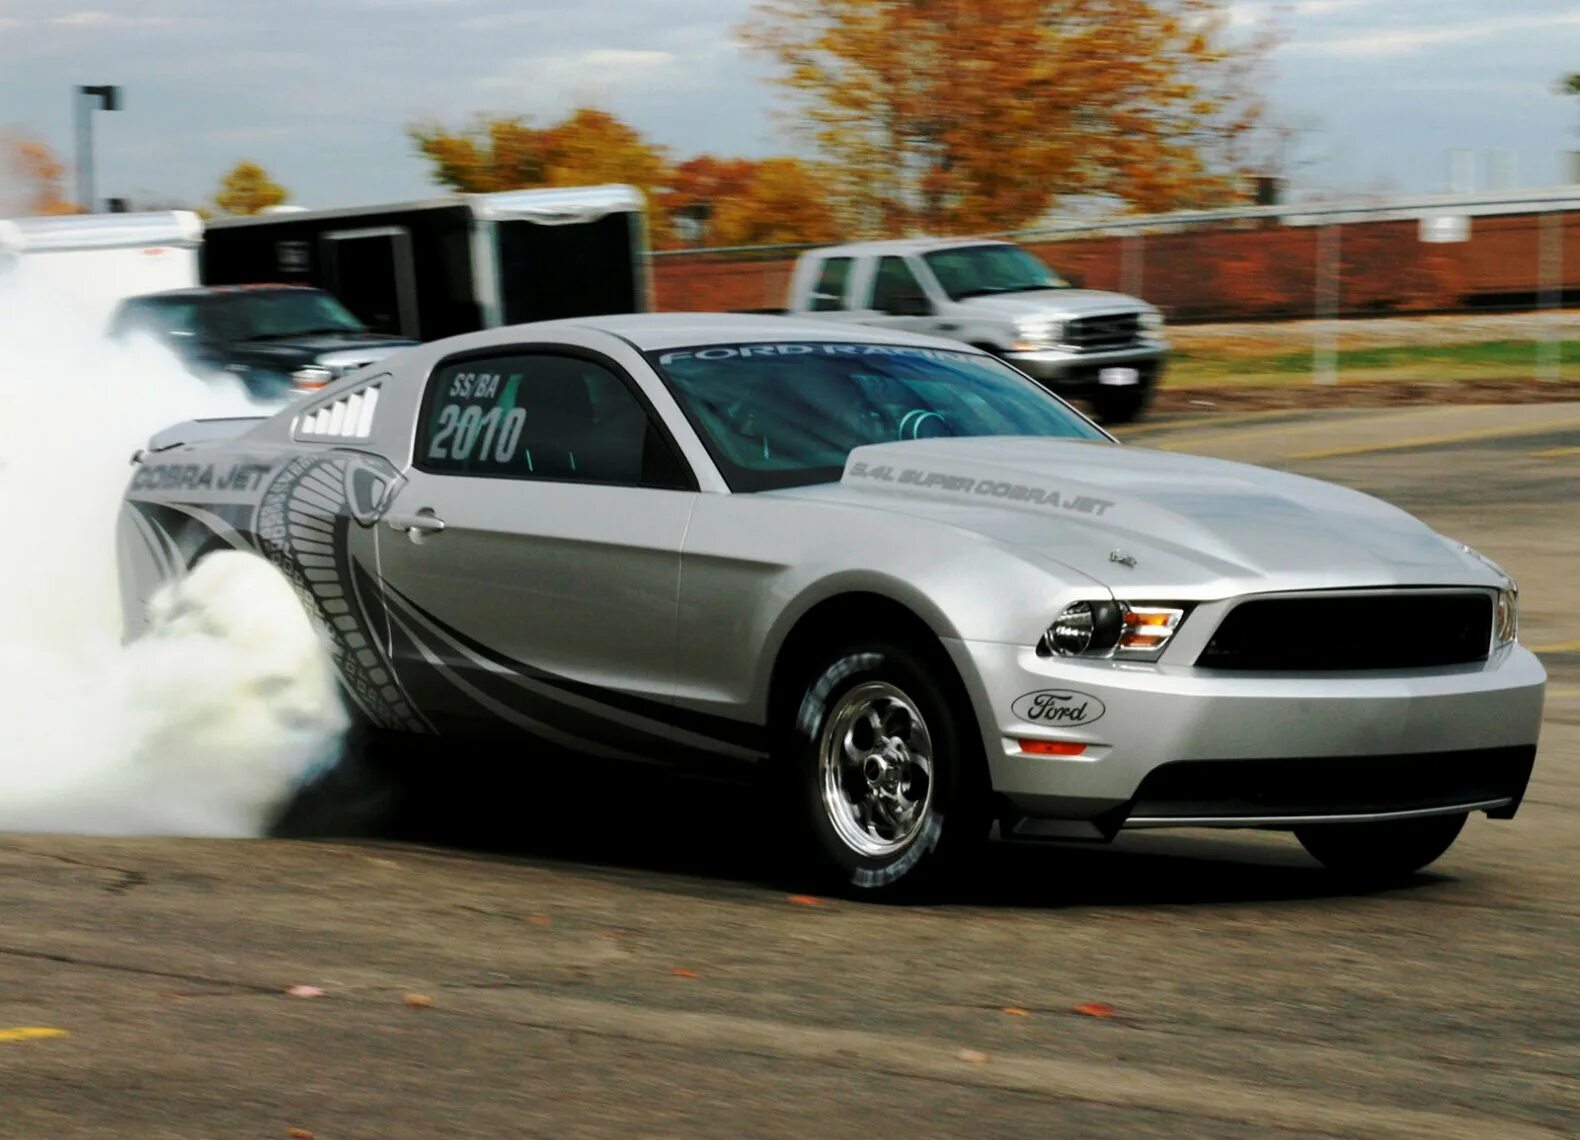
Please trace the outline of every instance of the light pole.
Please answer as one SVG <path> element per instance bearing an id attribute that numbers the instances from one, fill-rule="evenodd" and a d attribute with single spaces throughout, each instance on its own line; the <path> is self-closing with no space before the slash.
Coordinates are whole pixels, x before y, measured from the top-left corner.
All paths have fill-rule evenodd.
<path id="1" fill-rule="evenodd" d="M 87 212 L 96 212 L 96 204 L 93 167 L 92 110 L 116 111 L 121 109 L 120 87 L 111 85 L 88 85 L 76 87 L 76 100 L 78 205 Z"/>

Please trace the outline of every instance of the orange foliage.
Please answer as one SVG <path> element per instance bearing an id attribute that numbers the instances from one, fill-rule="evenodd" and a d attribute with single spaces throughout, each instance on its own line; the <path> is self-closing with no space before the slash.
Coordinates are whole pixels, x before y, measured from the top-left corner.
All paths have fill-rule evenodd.
<path id="1" fill-rule="evenodd" d="M 616 182 L 635 185 L 651 198 L 664 184 L 669 169 L 664 149 L 647 142 L 636 130 L 606 111 L 586 107 L 576 109 L 566 119 L 544 128 L 533 128 L 521 117 L 479 118 L 470 127 L 454 130 L 435 124 L 413 126 L 409 132 L 420 153 L 432 163 L 436 181 L 457 191 L 479 193 L 548 186 L 574 186 Z"/>
<path id="2" fill-rule="evenodd" d="M 693 244 L 699 231 L 711 246 L 833 241 L 838 237 L 826 189 L 826 172 L 790 157 L 761 160 L 699 156 L 671 166 L 666 149 L 646 140 L 638 131 L 606 111 L 581 107 L 557 123 L 538 129 L 519 117 L 478 118 L 470 127 L 457 130 L 430 124 L 411 127 L 410 136 L 431 164 L 436 181 L 457 191 L 482 193 L 534 187 L 626 183 L 642 189 L 651 205 L 654 242 L 662 248 Z"/>
<path id="3" fill-rule="evenodd" d="M 256 215 L 269 208 L 285 203 L 290 194 L 288 190 L 272 180 L 264 168 L 250 161 L 240 161 L 223 176 L 220 187 L 213 200 L 215 207 L 227 214 L 241 216 Z"/>
<path id="4" fill-rule="evenodd" d="M 835 172 L 834 190 L 848 226 L 865 233 L 972 232 L 1015 229 L 1036 221 L 1064 196 L 1109 195 L 1145 211 L 1214 204 L 1238 194 L 1245 138 L 1261 113 L 1252 89 L 1258 64 L 1271 42 L 1263 35 L 1237 47 L 1228 44 L 1223 0 L 862 0 L 760 0 L 753 18 L 740 32 L 748 44 L 779 63 L 782 81 L 801 96 L 808 132 Z"/>
<path id="5" fill-rule="evenodd" d="M 5 209 L 15 209 L 27 215 L 56 215 L 81 213 L 81 209 L 66 198 L 62 186 L 67 169 L 56 157 L 48 145 L 37 139 L 7 133 L 0 135 L 0 169 L 5 174 L 4 183 L 18 183 L 23 197 L 17 204 L 4 203 Z"/>
<path id="6" fill-rule="evenodd" d="M 839 235 L 827 190 L 827 173 L 793 158 L 723 159 L 702 155 L 676 166 L 662 201 L 662 211 L 668 224 L 660 244 L 680 245 L 684 231 L 679 219 L 701 210 L 706 218 L 701 231 L 705 244 L 713 246 L 825 243 L 837 240 Z"/>

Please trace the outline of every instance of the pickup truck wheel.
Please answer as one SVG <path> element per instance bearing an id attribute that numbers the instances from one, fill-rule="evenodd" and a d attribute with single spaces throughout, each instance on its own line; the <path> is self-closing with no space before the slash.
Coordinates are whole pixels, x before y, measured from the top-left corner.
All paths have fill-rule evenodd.
<path id="1" fill-rule="evenodd" d="M 1347 877 L 1371 881 L 1386 881 L 1402 878 L 1430 864 L 1448 850 L 1459 834 L 1467 818 L 1465 812 L 1424 818 L 1371 823 L 1313 825 L 1295 829 L 1296 837 L 1311 855 L 1331 870 Z"/>
<path id="2" fill-rule="evenodd" d="M 837 890 L 861 896 L 912 892 L 941 884 L 946 870 L 955 867 L 986 838 L 989 825 L 980 788 L 984 766 L 969 713 L 937 679 L 940 667 L 929 654 L 900 642 L 872 638 L 834 652 L 813 668 L 801 694 L 784 759 L 800 818 L 796 823 L 813 866 Z"/>
<path id="3" fill-rule="evenodd" d="M 1098 419 L 1102 424 L 1120 424 L 1134 422 L 1142 413 L 1151 399 L 1151 384 L 1136 384 L 1127 386 L 1101 389 L 1093 396 L 1092 403 Z"/>

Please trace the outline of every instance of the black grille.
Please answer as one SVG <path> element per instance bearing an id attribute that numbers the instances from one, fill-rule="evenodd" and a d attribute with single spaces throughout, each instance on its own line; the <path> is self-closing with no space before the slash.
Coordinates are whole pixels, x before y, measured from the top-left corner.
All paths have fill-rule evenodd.
<path id="1" fill-rule="evenodd" d="M 1167 763 L 1151 771 L 1138 788 L 1127 816 L 1166 819 L 1225 819 L 1370 814 L 1427 809 L 1508 799 L 1511 805 L 1492 814 L 1509 817 L 1522 798 L 1533 768 L 1535 745 L 1524 745 L 1440 753 L 1288 759 L 1195 760 Z"/>
<path id="2" fill-rule="evenodd" d="M 1067 322 L 1064 334 L 1065 344 L 1083 351 L 1097 351 L 1127 347 L 1139 340 L 1140 326 L 1140 314 L 1132 312 L 1079 318 Z"/>
<path id="3" fill-rule="evenodd" d="M 1256 599 L 1241 603 L 1227 615 L 1195 663 L 1201 668 L 1291 671 L 1413 669 L 1469 663 L 1486 659 L 1491 635 L 1492 603 L 1488 594 L 1437 593 Z"/>

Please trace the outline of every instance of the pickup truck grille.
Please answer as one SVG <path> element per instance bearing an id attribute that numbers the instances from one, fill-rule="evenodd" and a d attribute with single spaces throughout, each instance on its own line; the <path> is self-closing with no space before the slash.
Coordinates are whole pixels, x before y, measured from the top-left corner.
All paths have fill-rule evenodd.
<path id="1" fill-rule="evenodd" d="M 1064 337 L 1066 345 L 1081 351 L 1101 351 L 1128 347 L 1136 342 L 1140 335 L 1140 314 L 1136 312 L 1109 314 L 1072 319 L 1066 323 Z"/>
<path id="2" fill-rule="evenodd" d="M 1237 605 L 1222 621 L 1195 664 L 1204 668 L 1269 671 L 1314 671 L 1419 669 L 1483 661 L 1489 654 L 1493 603 L 1486 593 L 1435 592 L 1252 599 Z"/>

